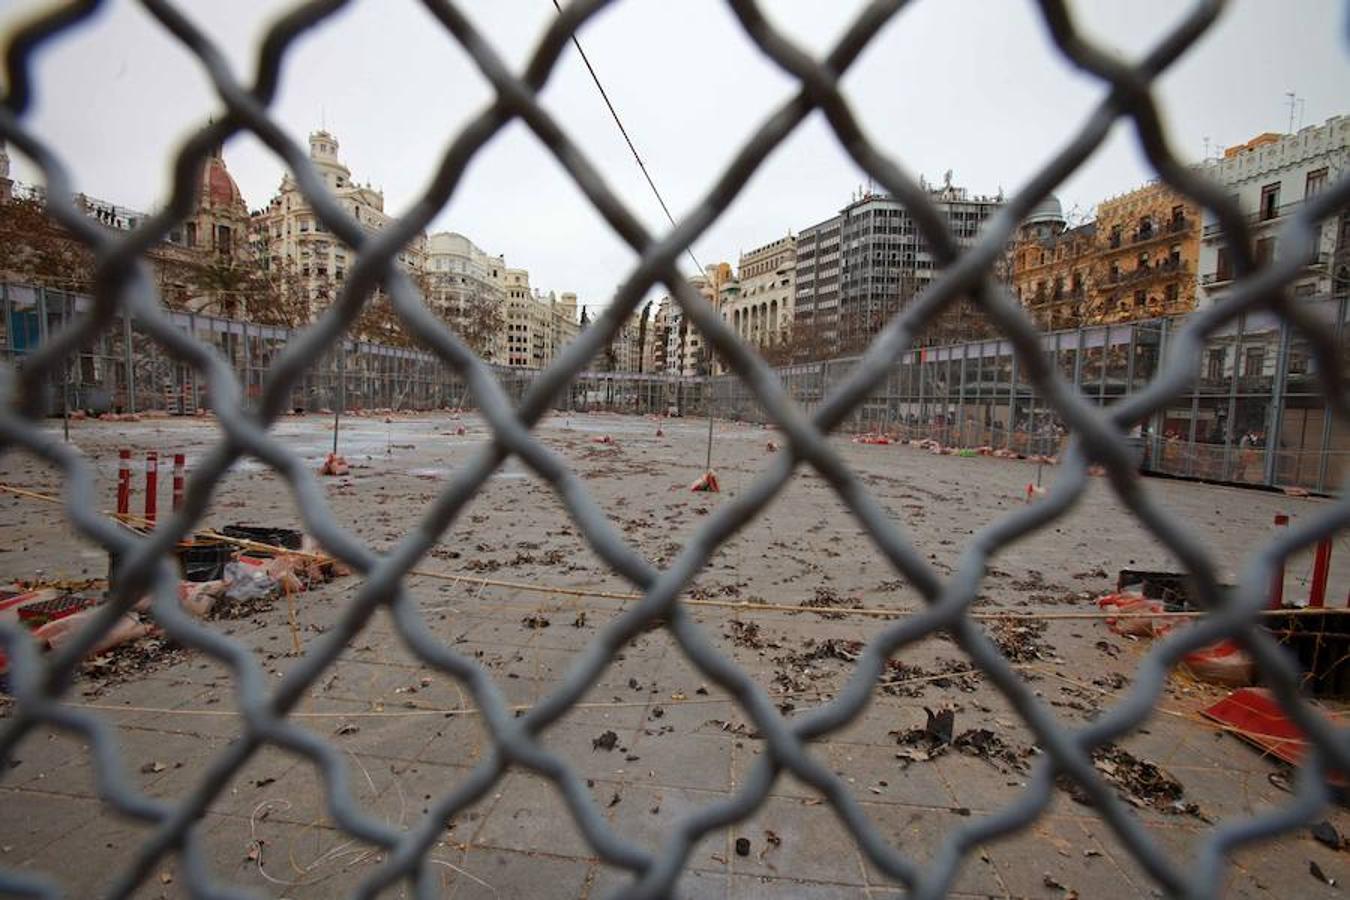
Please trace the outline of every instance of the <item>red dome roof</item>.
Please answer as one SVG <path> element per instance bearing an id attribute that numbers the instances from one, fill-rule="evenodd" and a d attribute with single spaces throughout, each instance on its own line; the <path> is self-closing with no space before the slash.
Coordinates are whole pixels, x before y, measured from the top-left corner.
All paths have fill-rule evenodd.
<path id="1" fill-rule="evenodd" d="M 244 206 L 242 195 L 233 177 L 229 173 L 222 158 L 214 153 L 207 161 L 204 171 L 202 186 L 202 203 L 210 207 Z"/>

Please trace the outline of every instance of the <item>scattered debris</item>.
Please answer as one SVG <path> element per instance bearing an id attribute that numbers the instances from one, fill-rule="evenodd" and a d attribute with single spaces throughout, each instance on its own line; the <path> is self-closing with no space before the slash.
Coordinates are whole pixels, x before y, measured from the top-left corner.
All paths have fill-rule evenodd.
<path id="1" fill-rule="evenodd" d="M 617 746 L 618 740 L 617 734 L 611 730 L 607 730 L 592 741 L 593 745 L 593 750 L 600 750 L 611 751 Z"/>
<path id="2" fill-rule="evenodd" d="M 735 851 L 738 856 L 745 857 L 749 856 L 751 849 L 751 843 L 749 839 L 744 837 L 738 837 L 735 842 Z"/>
<path id="3" fill-rule="evenodd" d="M 708 470 L 689 487 L 692 492 L 720 492 L 720 485 L 716 473 L 712 470 Z"/>
<path id="4" fill-rule="evenodd" d="M 908 749 L 897 753 L 896 757 L 908 762 L 927 761 L 935 758 L 946 752 L 952 741 L 955 711 L 949 708 L 940 709 L 936 712 L 925 707 L 927 721 L 923 727 L 909 729 L 903 732 L 891 731 L 887 733 L 895 737 L 897 744 Z"/>
<path id="5" fill-rule="evenodd" d="M 834 589 L 827 586 L 816 587 L 813 597 L 805 601 L 800 605 L 816 609 L 828 609 L 834 607 L 862 607 L 861 599 L 852 597 L 846 598 L 840 596 Z M 844 613 L 821 613 L 822 617 L 832 619 L 839 619 L 844 617 Z"/>
<path id="6" fill-rule="evenodd" d="M 728 623 L 729 631 L 728 635 L 735 644 L 752 649 L 763 649 L 766 645 L 760 634 L 760 626 L 754 622 L 746 622 L 739 619 L 733 619 Z"/>
<path id="7" fill-rule="evenodd" d="M 1256 667 L 1254 659 L 1233 640 L 1226 639 L 1213 645 L 1185 654 L 1181 662 L 1190 674 L 1202 681 L 1238 687 L 1251 685 L 1256 679 Z"/>
<path id="8" fill-rule="evenodd" d="M 531 629 L 539 629 L 549 627 L 550 623 L 549 619 L 540 614 L 531 614 L 522 618 L 522 625 Z"/>
<path id="9" fill-rule="evenodd" d="M 326 476 L 345 476 L 350 474 L 350 467 L 344 457 L 335 453 L 329 453 L 326 457 L 324 462 L 319 469 L 319 474 Z"/>
<path id="10" fill-rule="evenodd" d="M 1337 883 L 1335 879 L 1331 878 L 1324 873 L 1315 861 L 1309 861 L 1309 871 L 1312 876 L 1323 883 L 1329 886 L 1335 887 Z"/>
<path id="11" fill-rule="evenodd" d="M 704 722 L 704 726 L 713 726 L 721 731 L 730 733 L 750 739 L 757 740 L 762 736 L 756 731 L 750 728 L 745 724 L 740 722 L 734 723 L 719 719 L 710 719 Z"/>
<path id="12" fill-rule="evenodd" d="M 1092 750 L 1093 765 L 1116 790 L 1120 798 L 1140 808 L 1150 808 L 1169 815 L 1187 815 L 1206 820 L 1196 803 L 1185 801 L 1183 785 L 1167 772 L 1151 762 L 1139 758 L 1114 743 L 1109 743 Z M 1079 785 L 1062 774 L 1057 780 L 1060 787 L 1066 790 L 1075 801 L 1090 806 L 1092 801 Z"/>
<path id="13" fill-rule="evenodd" d="M 1044 620 L 1002 619 L 995 624 L 992 630 L 992 636 L 1000 651 L 1007 660 L 1014 663 L 1024 663 L 1045 660 L 1053 656 L 1053 650 L 1045 643 L 1043 636 L 1049 625 Z"/>
<path id="14" fill-rule="evenodd" d="M 957 736 L 952 743 L 957 750 L 965 754 L 983 759 L 999 770 L 1006 772 L 1010 769 L 1024 773 L 1028 768 L 1026 759 L 1032 754 L 1031 750 L 1016 750 L 1010 746 L 999 736 L 987 728 L 969 729 Z M 1000 763 L 1008 768 L 1000 768 Z"/>
<path id="15" fill-rule="evenodd" d="M 347 735 L 356 733 L 360 730 L 359 726 L 352 723 L 343 723 L 335 730 L 335 734 L 340 735 Z"/>
<path id="16" fill-rule="evenodd" d="M 1310 831 L 1313 838 L 1333 850 L 1341 850 L 1344 846 L 1344 839 L 1337 829 L 1328 821 L 1324 820 L 1311 827 Z"/>

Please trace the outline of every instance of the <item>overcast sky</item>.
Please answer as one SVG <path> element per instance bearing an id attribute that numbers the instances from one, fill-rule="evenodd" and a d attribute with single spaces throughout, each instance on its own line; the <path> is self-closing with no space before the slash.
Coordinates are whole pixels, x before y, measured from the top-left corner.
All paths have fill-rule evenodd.
<path id="1" fill-rule="evenodd" d="M 910 171 L 938 181 L 949 168 L 956 183 L 978 193 L 1014 192 L 1078 126 L 1105 91 L 1058 57 L 1032 3 L 1009 0 L 920 0 L 896 17 L 845 79 L 851 102 L 871 135 Z M 273 114 L 298 142 L 325 121 L 355 178 L 383 188 L 388 212 L 400 212 L 418 194 L 452 135 L 491 98 L 485 81 L 449 36 L 413 0 L 360 0 L 300 41 L 289 56 Z M 769 111 L 793 93 L 794 83 L 759 55 L 720 0 L 621 0 L 585 27 L 580 39 L 676 217 L 691 206 Z M 79 191 L 135 208 L 152 209 L 167 195 L 167 160 L 183 138 L 220 109 L 198 64 L 133 2 L 114 0 L 93 24 L 61 38 L 40 56 L 32 125 L 72 165 Z M 1284 131 L 1289 124 L 1288 90 L 1304 99 L 1294 118 L 1309 125 L 1350 110 L 1345 4 L 1314 0 L 1237 0 L 1195 50 L 1162 79 L 1159 93 L 1175 148 L 1189 160 L 1264 131 Z M 517 123 L 488 145 L 432 228 L 462 231 L 487 251 L 529 270 L 534 287 L 576 291 L 586 304 L 604 305 L 634 260 L 530 132 Z M 815 114 L 771 157 L 734 204 L 693 248 L 703 264 L 725 259 L 829 217 L 866 181 Z M 651 229 L 668 227 L 574 50 L 568 49 L 545 92 L 546 105 Z M 1079 19 L 1090 35 L 1128 56 L 1138 55 L 1181 16 L 1178 0 L 1075 3 Z M 1118 126 L 1109 143 L 1058 191 L 1066 209 L 1089 211 L 1097 201 L 1145 183 L 1150 173 L 1129 130 Z M 271 0 L 194 0 L 180 5 L 219 41 L 239 71 L 251 75 L 257 39 L 284 4 Z M 521 65 L 554 12 L 551 0 L 465 0 L 462 5 L 514 65 Z M 862 4 L 839 0 L 765 0 L 764 7 L 779 24 L 816 53 L 827 50 Z M 228 142 L 224 155 L 251 208 L 264 206 L 281 180 L 281 163 L 251 136 Z M 0 29 L 43 6 L 35 0 L 0 1 Z M 36 181 L 32 165 L 14 153 L 17 178 Z"/>

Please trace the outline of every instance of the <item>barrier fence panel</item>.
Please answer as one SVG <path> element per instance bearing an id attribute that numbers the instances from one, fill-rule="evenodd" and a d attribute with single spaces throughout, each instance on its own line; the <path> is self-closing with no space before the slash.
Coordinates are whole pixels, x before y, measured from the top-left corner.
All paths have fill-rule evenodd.
<path id="1" fill-rule="evenodd" d="M 520 766 L 560 788 L 582 839 L 601 861 L 630 873 L 625 895 L 669 896 L 701 836 L 751 817 L 787 772 L 816 788 L 877 872 L 924 898 L 944 894 L 976 845 L 1036 824 L 1060 780 L 1074 783 L 1149 877 L 1168 895 L 1210 896 L 1219 890 L 1225 856 L 1251 841 L 1296 828 L 1332 796 L 1327 771 L 1350 772 L 1350 738 L 1302 698 L 1295 670 L 1254 618 L 1282 558 L 1347 526 L 1350 500 L 1339 496 L 1251 551 L 1235 590 L 1222 590 L 1204 539 L 1132 487 L 1141 447 L 1158 471 L 1228 480 L 1339 486 L 1347 437 L 1345 299 L 1293 299 L 1287 287 L 1313 257 L 1311 228 L 1350 206 L 1350 182 L 1342 175 L 1290 214 L 1279 256 L 1257 267 L 1247 221 L 1225 192 L 1180 164 L 1167 147 L 1150 86 L 1211 28 L 1219 4 L 1195 4 L 1139 63 L 1124 63 L 1077 31 L 1058 1 L 1038 5 L 1058 52 L 1108 86 L 1098 108 L 985 227 L 977 244 L 963 251 L 924 190 L 905 176 L 857 127 L 838 80 L 903 3 L 869 3 L 823 61 L 796 52 L 748 0 L 728 4 L 751 40 L 802 86 L 757 128 L 680 230 L 655 238 L 608 188 L 536 96 L 573 34 L 605 3 L 568 3 L 548 28 L 522 77 L 510 74 L 449 2 L 425 4 L 494 87 L 496 102 L 456 136 L 412 214 L 372 236 L 340 208 L 299 149 L 266 116 L 288 47 L 343 4 L 304 3 L 270 28 L 256 88 L 235 84 L 215 45 L 167 2 L 144 3 L 149 18 L 201 60 L 224 108 L 177 154 L 174 201 L 190 196 L 210 148 L 243 130 L 298 166 L 291 171 L 325 229 L 352 248 L 348 282 L 316 323 L 296 332 L 165 309 L 136 254 L 178 225 L 174 203 L 127 234 L 100 229 L 74 205 L 61 148 L 46 143 L 24 120 L 43 50 L 99 5 L 71 2 L 44 14 L 10 40 L 0 135 L 44 170 L 49 212 L 102 260 L 97 302 L 43 289 L 5 286 L 5 364 L 0 370 L 0 449 L 34 455 L 62 471 L 71 526 L 125 560 L 108 604 L 69 645 L 43 658 L 16 624 L 0 622 L 15 706 L 0 726 L 0 759 L 40 726 L 75 731 L 96 749 L 99 796 L 110 808 L 149 827 L 111 886 L 113 896 L 133 895 L 169 853 L 179 854 L 182 885 L 195 896 L 224 896 L 203 856 L 200 815 L 263 745 L 277 745 L 312 761 L 335 825 L 384 851 L 361 887 L 367 897 L 401 882 L 422 898 L 438 884 L 431 850 L 448 822 Z M 816 110 L 875 182 L 909 207 L 935 260 L 936 279 L 877 335 L 863 356 L 770 369 L 741 343 L 675 268 L 688 246 L 725 210 L 768 155 Z M 490 368 L 426 309 L 395 257 L 448 201 L 476 152 L 510 121 L 530 127 L 587 198 L 641 258 L 601 316 L 541 372 Z M 1123 507 L 1189 566 L 1207 621 L 1149 649 L 1121 701 L 1075 731 L 1058 720 L 969 615 L 990 558 L 1009 544 L 1056 521 L 1088 486 L 1089 465 L 1103 465 Z M 809 712 L 785 719 L 762 688 L 716 649 L 678 600 L 718 547 L 776 497 L 798 465 L 816 468 L 890 564 L 929 604 L 923 612 L 879 626 L 842 691 Z M 584 649 L 549 697 L 517 717 L 487 669 L 431 634 L 403 580 L 507 456 L 516 456 L 553 487 L 592 550 L 643 595 Z M 1184 321 L 1106 326 L 1042 335 L 993 275 L 994 264 L 1018 223 L 1098 147 L 1118 120 L 1136 129 L 1159 176 L 1218 218 L 1227 233 L 1236 278 L 1214 304 Z M 925 866 L 875 830 L 845 781 L 806 747 L 858 719 L 893 653 L 945 630 L 1037 738 L 1037 764 L 1016 804 L 953 829 Z M 1143 831 L 1091 762 L 1092 750 L 1138 726 L 1154 712 L 1166 673 L 1181 654 L 1227 636 L 1240 640 L 1309 744 L 1290 803 L 1246 818 L 1226 818 L 1206 834 L 1197 858 L 1184 866 Z M 690 664 L 736 699 L 763 746 L 729 801 L 681 818 L 653 851 L 611 825 L 568 766 L 539 737 L 594 687 L 618 646 L 647 628 L 665 628 Z M 335 625 L 278 679 L 265 674 L 240 640 L 182 615 L 167 551 L 199 524 L 212 483 L 243 455 L 257 456 L 290 480 L 307 529 L 364 579 Z M 467 687 L 493 745 L 469 777 L 403 831 L 373 817 L 351 797 L 349 763 L 333 744 L 287 717 L 380 609 L 413 656 Z M 550 409 L 661 410 L 686 415 L 722 414 L 774 423 L 785 445 L 753 485 L 730 496 L 662 569 L 635 555 L 623 536 L 530 431 Z M 78 661 L 147 590 L 167 636 L 231 668 L 237 687 L 241 732 L 214 754 L 202 778 L 173 796 L 147 796 L 119 763 L 116 732 L 93 710 L 64 705 Z M 394 548 L 380 554 L 337 525 L 311 472 L 266 430 L 285 412 L 329 407 L 344 397 L 347 408 L 474 405 L 495 435 Z M 1058 455 L 1061 468 L 1048 495 L 999 519 L 972 541 L 959 569 L 948 576 L 932 568 L 854 480 L 828 432 L 879 429 L 951 443 L 971 442 Z M 132 536 L 98 513 L 89 463 L 39 421 L 69 404 L 74 384 L 79 407 L 192 413 L 209 406 L 228 436 L 191 477 L 183 506 L 146 536 Z M 656 284 L 664 284 L 730 374 L 701 378 L 628 378 L 586 371 Z M 998 337 L 961 346 L 915 347 L 916 338 L 942 309 L 966 299 L 997 327 Z M 364 344 L 345 335 L 379 282 L 418 350 Z M 41 896 L 47 885 L 36 874 L 4 865 L 0 892 Z"/>

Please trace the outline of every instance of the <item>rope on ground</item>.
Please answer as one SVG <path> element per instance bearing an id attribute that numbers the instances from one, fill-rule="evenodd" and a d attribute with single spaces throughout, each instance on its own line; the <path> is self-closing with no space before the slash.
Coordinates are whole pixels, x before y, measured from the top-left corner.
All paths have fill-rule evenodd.
<path id="1" fill-rule="evenodd" d="M 888 609 L 863 607 L 842 607 L 693 598 L 680 600 L 683 605 L 752 612 L 756 611 L 868 617 L 889 619 L 922 612 L 921 608 Z M 1028 620 L 1033 621 L 1076 620 L 1180 619 L 1201 618 L 1210 614 L 1202 610 L 1142 612 L 1008 610 L 997 612 L 967 612 L 969 619 L 980 621 Z M 643 594 L 635 592 L 617 592 L 497 579 L 416 569 L 409 569 L 409 576 L 551 595 L 627 601 L 642 599 Z M 198 536 L 233 544 L 249 549 L 310 559 L 319 562 L 333 562 L 334 558 L 326 554 L 291 549 L 222 534 L 206 529 L 195 531 Z M 1260 616 L 1336 615 L 1350 614 L 1350 608 L 1310 607 L 1298 609 L 1261 610 Z M 61 503 L 61 498 L 0 484 L 0 490 L 52 503 Z M 107 513 L 127 523 L 151 524 L 136 516 Z"/>

